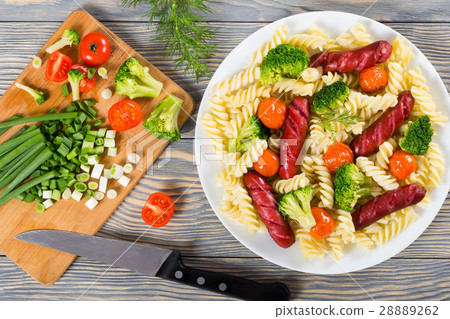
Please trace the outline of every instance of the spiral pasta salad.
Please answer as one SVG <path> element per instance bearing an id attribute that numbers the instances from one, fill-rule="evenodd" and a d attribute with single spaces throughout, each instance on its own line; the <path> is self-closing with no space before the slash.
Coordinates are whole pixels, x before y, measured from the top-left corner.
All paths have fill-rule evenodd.
<path id="1" fill-rule="evenodd" d="M 217 178 L 224 191 L 219 211 L 239 222 L 251 232 L 267 231 L 279 246 L 286 248 L 295 243 L 306 258 L 322 258 L 328 255 L 336 260 L 344 256 L 344 246 L 349 245 L 370 249 L 382 245 L 397 235 L 418 217 L 414 207 L 426 205 L 430 201 L 428 191 L 439 186 L 444 167 L 444 160 L 438 144 L 432 142 L 435 128 L 446 125 L 447 118 L 437 110 L 420 67 L 410 68 L 409 63 L 414 56 L 412 48 L 400 36 L 391 42 L 373 40 L 363 24 L 357 24 L 335 40 L 314 24 L 303 34 L 290 34 L 286 26 L 279 26 L 269 41 L 253 53 L 247 67 L 230 78 L 215 85 L 208 112 L 200 118 L 217 152 L 223 157 L 224 167 Z"/>

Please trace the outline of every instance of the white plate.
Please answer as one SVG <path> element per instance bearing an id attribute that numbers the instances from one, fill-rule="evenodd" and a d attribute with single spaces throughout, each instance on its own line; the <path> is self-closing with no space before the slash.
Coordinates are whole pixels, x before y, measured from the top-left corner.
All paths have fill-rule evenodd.
<path id="1" fill-rule="evenodd" d="M 223 190 L 217 183 L 216 177 L 222 168 L 218 161 L 211 158 L 212 149 L 207 146 L 209 138 L 202 124 L 198 121 L 195 134 L 195 153 L 200 179 L 207 197 L 217 216 L 233 236 L 249 249 L 260 256 L 278 265 L 298 271 L 319 274 L 335 274 L 355 271 L 370 267 L 386 260 L 399 253 L 418 238 L 433 220 L 445 200 L 450 184 L 450 170 L 446 169 L 441 182 L 441 186 L 430 193 L 432 201 L 425 209 L 415 208 L 420 217 L 404 231 L 382 247 L 368 251 L 353 245 L 346 245 L 344 257 L 336 263 L 329 257 L 323 260 L 315 260 L 311 262 L 303 256 L 297 243 L 285 250 L 276 245 L 267 232 L 260 232 L 256 234 L 249 234 L 246 228 L 230 218 L 219 213 L 217 208 L 220 204 Z M 244 68 L 248 63 L 254 51 L 269 40 L 278 25 L 288 25 L 290 35 L 294 33 L 305 32 L 314 22 L 331 36 L 336 37 L 356 23 L 364 24 L 374 40 L 385 40 L 392 42 L 399 33 L 388 27 L 371 19 L 349 13 L 325 11 L 307 13 L 290 16 L 272 23 L 255 32 L 239 44 L 226 58 L 221 64 L 210 81 L 202 100 L 199 111 L 199 118 L 209 110 L 208 102 L 212 95 L 212 89 L 216 83 L 230 77 Z M 407 43 L 413 47 L 416 56 L 407 68 L 411 68 L 420 65 L 438 109 L 448 116 L 450 103 L 447 91 L 437 72 L 425 56 L 413 44 Z M 436 129 L 436 133 L 433 138 L 440 146 L 446 159 L 450 153 L 450 144 L 445 142 L 445 136 L 450 136 L 450 124 L 443 128 Z"/>

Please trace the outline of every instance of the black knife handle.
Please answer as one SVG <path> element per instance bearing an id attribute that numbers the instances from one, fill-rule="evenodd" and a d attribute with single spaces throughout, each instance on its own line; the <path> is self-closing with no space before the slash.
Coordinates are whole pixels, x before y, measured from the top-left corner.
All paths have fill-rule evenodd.
<path id="1" fill-rule="evenodd" d="M 181 259 L 181 254 L 177 251 L 173 251 L 169 256 L 161 267 L 156 276 L 166 279 L 184 283 L 194 287 L 205 289 L 215 292 L 246 300 L 273 301 L 282 301 L 289 300 L 289 291 L 287 286 L 280 282 L 268 284 L 263 284 L 242 278 L 204 270 L 199 270 L 188 267 L 184 265 Z"/>

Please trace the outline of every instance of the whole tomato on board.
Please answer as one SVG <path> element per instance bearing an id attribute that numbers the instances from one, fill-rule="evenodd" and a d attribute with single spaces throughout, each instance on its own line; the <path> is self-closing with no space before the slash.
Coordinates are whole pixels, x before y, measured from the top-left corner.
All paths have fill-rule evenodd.
<path id="1" fill-rule="evenodd" d="M 116 131 L 124 131 L 135 127 L 141 122 L 142 118 L 142 112 L 139 105 L 135 101 L 131 100 L 123 100 L 118 102 L 111 107 L 108 112 L 108 120 L 112 128 Z"/>
<path id="2" fill-rule="evenodd" d="M 70 57 L 63 54 L 58 51 L 54 51 L 50 56 L 47 62 L 45 73 L 47 80 L 54 82 L 62 82 L 68 78 L 67 72 L 72 68 L 73 63 Z"/>
<path id="3" fill-rule="evenodd" d="M 111 54 L 110 42 L 107 36 L 101 33 L 94 32 L 86 35 L 82 40 L 80 44 L 80 55 L 83 62 L 85 64 L 92 67 L 94 66 L 98 66 L 106 62 L 109 58 Z"/>
<path id="4" fill-rule="evenodd" d="M 80 81 L 79 88 L 81 93 L 86 93 L 92 90 L 95 86 L 97 82 L 97 80 L 95 76 L 93 76 L 90 80 L 88 77 L 88 68 L 85 66 L 78 64 L 72 65 L 72 69 L 77 69 L 81 71 L 83 73 L 84 77 L 85 78 Z"/>
<path id="5" fill-rule="evenodd" d="M 167 224 L 173 215 L 174 211 L 174 203 L 172 199 L 168 196 L 162 193 L 157 192 L 150 195 L 146 203 L 142 209 L 141 214 L 144 221 L 149 225 L 153 227 L 161 227 Z"/>

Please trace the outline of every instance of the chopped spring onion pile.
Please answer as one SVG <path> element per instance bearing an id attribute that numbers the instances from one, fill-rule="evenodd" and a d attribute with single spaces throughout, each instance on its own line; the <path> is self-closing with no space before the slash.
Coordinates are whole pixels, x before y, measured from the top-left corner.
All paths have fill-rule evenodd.
<path id="1" fill-rule="evenodd" d="M 37 201 L 36 210 L 40 212 L 50 207 L 56 200 L 72 198 L 78 201 L 82 198 L 87 189 L 86 183 L 90 178 L 91 165 L 98 165 L 99 156 L 105 151 L 103 144 L 107 132 L 106 128 L 93 129 L 98 120 L 97 113 L 92 107 L 96 104 L 91 100 L 73 102 L 68 108 L 58 113 L 51 109 L 48 114 L 31 117 L 14 116 L 4 122 L 0 123 L 0 134 L 4 133 L 9 128 L 16 125 L 34 122 L 42 122 L 40 128 L 33 124 L 27 128 L 23 127 L 12 137 L 7 141 L 0 145 L 0 189 L 5 189 L 0 194 L 0 206 L 15 197 L 20 200 L 31 203 Z M 112 136 L 110 143 L 115 143 Z M 110 132 L 110 136 L 116 135 Z M 74 188 L 73 193 L 70 187 Z"/>

